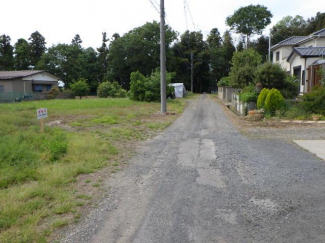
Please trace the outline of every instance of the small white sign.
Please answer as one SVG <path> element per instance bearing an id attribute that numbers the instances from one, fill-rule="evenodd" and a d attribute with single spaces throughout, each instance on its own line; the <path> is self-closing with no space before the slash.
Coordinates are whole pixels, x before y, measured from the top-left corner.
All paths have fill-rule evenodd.
<path id="1" fill-rule="evenodd" d="M 48 117 L 47 108 L 40 108 L 42 109 L 37 109 L 37 119 L 41 119 L 46 118 Z"/>

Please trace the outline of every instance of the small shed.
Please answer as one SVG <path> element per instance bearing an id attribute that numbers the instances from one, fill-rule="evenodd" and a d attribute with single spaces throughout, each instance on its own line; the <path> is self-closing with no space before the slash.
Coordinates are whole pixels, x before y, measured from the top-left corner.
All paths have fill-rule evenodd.
<path id="1" fill-rule="evenodd" d="M 187 91 L 183 83 L 172 83 L 168 85 L 175 87 L 174 88 L 175 92 L 175 97 L 177 98 L 181 98 L 186 97 L 187 93 Z"/>

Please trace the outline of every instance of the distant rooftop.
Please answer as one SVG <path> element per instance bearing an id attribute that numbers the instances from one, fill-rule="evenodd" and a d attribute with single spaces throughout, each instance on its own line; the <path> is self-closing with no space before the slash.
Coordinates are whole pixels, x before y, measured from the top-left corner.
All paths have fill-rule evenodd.
<path id="1" fill-rule="evenodd" d="M 41 70 L 23 70 L 21 71 L 0 71 L 0 80 L 13 79 L 17 78 L 21 78 L 31 76 L 35 74 L 41 73 L 45 71 Z"/>
<path id="2" fill-rule="evenodd" d="M 312 57 L 325 57 L 325 47 L 294 47 L 292 52 L 287 59 L 289 62 L 289 60 L 294 54 L 295 53 L 299 55 L 299 56 L 303 58 Z"/>
<path id="3" fill-rule="evenodd" d="M 325 28 L 323 29 L 318 31 L 311 34 L 312 35 L 306 36 L 293 36 L 282 41 L 277 44 L 272 46 L 271 49 L 272 50 L 276 49 L 277 47 L 284 46 L 292 46 L 297 45 L 304 42 L 309 40 L 313 38 L 321 36 L 321 37 L 325 37 Z"/>

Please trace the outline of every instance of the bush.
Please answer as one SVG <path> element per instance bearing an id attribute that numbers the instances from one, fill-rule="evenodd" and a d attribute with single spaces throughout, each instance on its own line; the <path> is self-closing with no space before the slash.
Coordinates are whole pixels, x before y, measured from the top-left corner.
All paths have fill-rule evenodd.
<path id="1" fill-rule="evenodd" d="M 256 103 L 257 102 L 258 94 L 255 90 L 255 87 L 252 85 L 245 87 L 239 95 L 240 100 L 246 103 L 252 102 Z"/>
<path id="2" fill-rule="evenodd" d="M 285 101 L 284 97 L 282 95 L 279 90 L 273 88 L 269 91 L 265 100 L 265 104 L 264 107 L 266 111 L 273 115 L 275 114 L 276 110 L 278 110 L 284 105 Z"/>
<path id="3" fill-rule="evenodd" d="M 261 64 L 262 58 L 254 49 L 250 48 L 243 51 L 237 52 L 235 52 L 232 58 L 231 64 L 232 64 L 231 70 L 229 74 L 230 80 L 230 86 L 235 87 L 242 88 L 250 84 L 254 83 L 255 76 L 255 72 L 256 68 Z"/>
<path id="4" fill-rule="evenodd" d="M 229 86 L 230 77 L 229 76 L 227 77 L 222 77 L 218 83 L 218 85 L 216 86 L 221 87 L 225 87 Z"/>
<path id="5" fill-rule="evenodd" d="M 84 96 L 88 94 L 89 90 L 89 85 L 88 87 L 87 80 L 85 79 L 80 79 L 80 80 L 71 84 L 70 86 L 72 90 L 75 95 L 80 97 L 81 100 L 82 96 Z"/>
<path id="6" fill-rule="evenodd" d="M 58 87 L 54 87 L 50 89 L 46 95 L 46 99 L 55 99 L 58 95 L 60 92 Z"/>
<path id="7" fill-rule="evenodd" d="M 297 80 L 296 77 L 291 76 L 287 76 L 282 89 L 279 89 L 279 90 L 283 96 L 287 99 L 293 99 L 297 97 L 299 93 L 299 82 L 295 81 Z"/>
<path id="8" fill-rule="evenodd" d="M 108 81 L 101 83 L 98 87 L 97 91 L 97 95 L 101 98 L 114 97 L 118 97 L 123 98 L 127 96 L 127 92 L 115 81 L 113 82 L 109 82 Z"/>
<path id="9" fill-rule="evenodd" d="M 312 113 L 325 115 L 325 87 L 321 86 L 315 86 L 312 91 L 312 92 L 305 94 L 304 93 L 303 99 L 302 106 L 305 111 Z"/>
<path id="10" fill-rule="evenodd" d="M 255 83 L 260 83 L 264 86 L 263 87 L 271 89 L 271 88 L 282 89 L 283 89 L 285 84 L 287 75 L 286 76 L 286 71 L 282 68 L 280 64 L 268 62 L 258 67 L 255 74 Z"/>
<path id="11" fill-rule="evenodd" d="M 75 97 L 75 96 L 72 90 L 70 89 L 63 89 L 63 91 L 58 94 L 57 99 L 74 99 Z"/>
<path id="12" fill-rule="evenodd" d="M 160 72 L 161 71 L 157 70 L 150 75 L 152 76 L 147 77 L 147 78 L 139 72 L 135 72 L 131 73 L 130 92 L 130 98 L 134 100 L 141 101 L 149 101 L 147 102 L 155 101 L 159 101 L 161 96 L 160 95 Z M 167 97 L 173 96 L 174 91 L 174 87 L 171 87 L 167 85 L 171 83 L 172 78 L 174 78 L 175 74 L 176 73 L 168 73 L 167 71 L 166 75 L 167 89 L 166 91 Z"/>
<path id="13" fill-rule="evenodd" d="M 292 105 L 286 110 L 283 116 L 289 119 L 302 119 L 300 120 L 308 119 L 310 117 L 310 113 L 307 112 L 298 105 Z"/>
<path id="14" fill-rule="evenodd" d="M 257 102 L 257 108 L 260 109 L 264 108 L 266 98 L 270 90 L 266 88 L 263 88 L 258 97 Z"/>

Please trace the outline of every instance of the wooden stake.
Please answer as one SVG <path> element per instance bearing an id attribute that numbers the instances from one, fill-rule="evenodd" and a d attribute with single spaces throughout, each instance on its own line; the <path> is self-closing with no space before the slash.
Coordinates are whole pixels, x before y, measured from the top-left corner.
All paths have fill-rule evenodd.
<path id="1" fill-rule="evenodd" d="M 44 130 L 44 119 L 40 119 L 41 127 L 41 131 L 43 134 Z"/>

